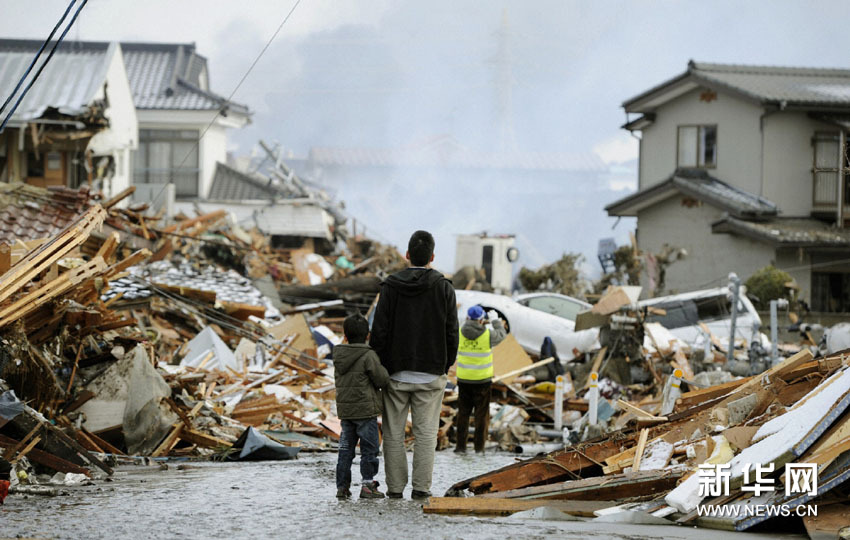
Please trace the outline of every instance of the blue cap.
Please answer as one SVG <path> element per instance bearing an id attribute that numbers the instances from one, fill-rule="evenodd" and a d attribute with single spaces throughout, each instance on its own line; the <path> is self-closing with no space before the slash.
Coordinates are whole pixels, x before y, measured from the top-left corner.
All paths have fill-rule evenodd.
<path id="1" fill-rule="evenodd" d="M 468 309 L 467 314 L 470 319 L 475 320 L 479 320 L 485 318 L 485 313 L 483 308 L 479 305 L 474 305 Z"/>

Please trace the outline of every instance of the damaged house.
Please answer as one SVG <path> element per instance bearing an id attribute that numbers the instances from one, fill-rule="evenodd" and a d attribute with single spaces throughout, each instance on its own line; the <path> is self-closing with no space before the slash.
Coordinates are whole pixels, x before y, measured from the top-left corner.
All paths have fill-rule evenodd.
<path id="1" fill-rule="evenodd" d="M 626 113 L 634 116 L 623 127 L 640 137 L 638 191 L 605 207 L 610 216 L 632 216 L 638 219 L 637 244 L 646 253 L 659 253 L 667 246 L 684 249 L 688 255 L 666 269 L 666 284 L 670 291 L 686 291 L 724 284 L 730 269 L 744 279 L 769 263 L 787 271 L 801 288 L 801 296 L 815 312 L 850 312 L 850 266 L 846 265 L 850 236 L 850 197 L 846 133 L 850 126 L 850 70 L 708 64 L 691 61 L 684 73 L 623 102 Z"/>
<path id="2" fill-rule="evenodd" d="M 60 47 L 29 92 L 23 99 L 0 138 L 0 182 L 21 182 L 40 187 L 57 186 L 75 188 L 87 183 L 103 190 L 108 197 L 130 186 L 130 152 L 136 148 L 138 134 L 137 121 L 121 49 L 118 43 L 103 43 L 93 44 L 67 43 Z M 5 39 L 0 41 L 0 95 L 9 97 L 42 42 Z"/>

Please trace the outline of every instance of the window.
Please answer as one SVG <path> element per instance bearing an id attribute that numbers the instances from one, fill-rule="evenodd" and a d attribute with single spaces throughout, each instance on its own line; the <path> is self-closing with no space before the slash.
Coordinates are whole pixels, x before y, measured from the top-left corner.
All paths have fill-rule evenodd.
<path id="1" fill-rule="evenodd" d="M 838 132 L 817 132 L 812 140 L 813 150 L 813 206 L 835 206 L 837 201 L 837 181 L 839 174 L 838 158 L 840 141 Z M 846 173 L 844 179 L 845 184 L 844 189 L 845 205 L 850 204 L 850 181 Z M 845 152 L 845 160 L 844 167 L 848 168 L 849 163 Z"/>
<path id="2" fill-rule="evenodd" d="M 522 303 L 530 308 L 557 316 L 568 320 L 575 321 L 578 313 L 586 308 L 577 302 L 573 302 L 567 299 L 553 296 L 539 296 L 526 299 Z"/>
<path id="3" fill-rule="evenodd" d="M 144 129 L 139 131 L 139 148 L 134 154 L 134 182 L 159 184 L 174 183 L 176 195 L 180 197 L 193 197 L 199 195 L 199 168 L 198 147 L 199 135 L 197 130 L 156 130 Z"/>
<path id="4" fill-rule="evenodd" d="M 838 313 L 850 311 L 850 274 L 835 272 L 812 272 L 812 293 L 811 297 L 812 303 L 812 310 L 818 312 L 827 312 Z"/>
<path id="5" fill-rule="evenodd" d="M 706 168 L 716 168 L 717 154 L 717 125 L 705 125 L 703 126 L 679 126 L 677 144 L 677 167 Z"/>

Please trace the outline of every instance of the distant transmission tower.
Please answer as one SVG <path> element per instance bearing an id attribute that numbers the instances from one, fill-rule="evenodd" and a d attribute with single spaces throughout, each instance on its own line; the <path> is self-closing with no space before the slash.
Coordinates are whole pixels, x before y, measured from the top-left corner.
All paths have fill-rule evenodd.
<path id="1" fill-rule="evenodd" d="M 517 144 L 513 120 L 513 106 L 512 101 L 513 87 L 515 83 L 512 66 L 512 38 L 507 11 L 503 9 L 500 28 L 496 32 L 497 50 L 494 62 L 495 66 L 496 112 L 496 117 L 498 125 L 498 151 L 503 152 L 516 152 Z"/>

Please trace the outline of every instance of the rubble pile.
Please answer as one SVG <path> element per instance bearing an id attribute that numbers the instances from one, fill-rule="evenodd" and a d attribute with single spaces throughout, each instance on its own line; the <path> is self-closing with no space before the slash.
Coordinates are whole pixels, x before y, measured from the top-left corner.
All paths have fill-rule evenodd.
<path id="1" fill-rule="evenodd" d="M 359 236 L 342 243 L 333 253 L 316 254 L 308 241 L 299 249 L 272 248 L 270 239 L 256 230 L 244 230 L 221 210 L 165 224 L 160 216 L 146 215 L 147 205 L 117 206 L 133 189 L 105 202 L 86 191 L 4 187 L 3 241 L 0 245 L 0 444 L 0 461 L 11 465 L 12 492 L 52 494 L 50 486 L 37 486 L 38 482 L 76 481 L 111 472 L 116 463 L 183 457 L 223 459 L 290 459 L 300 451 L 332 451 L 341 431 L 334 404 L 333 370 L 328 361 L 347 309 L 342 300 L 310 301 L 308 293 L 291 304 L 280 303 L 276 288 L 296 285 L 346 288 L 346 280 L 369 281 L 373 285 L 353 289 L 358 306 L 373 302 L 381 274 L 398 268 L 405 260 L 394 250 Z M 255 284 L 271 276 L 271 287 L 261 289 Z"/>

